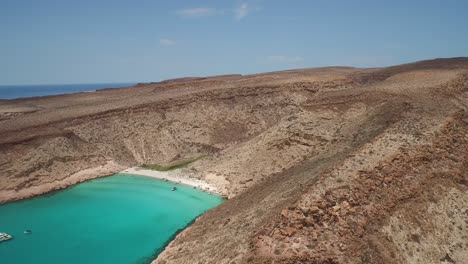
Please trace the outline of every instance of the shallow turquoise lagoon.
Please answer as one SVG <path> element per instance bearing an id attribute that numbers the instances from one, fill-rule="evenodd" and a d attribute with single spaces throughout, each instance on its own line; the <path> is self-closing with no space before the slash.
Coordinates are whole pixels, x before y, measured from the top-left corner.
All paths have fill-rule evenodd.
<path id="1" fill-rule="evenodd" d="M 170 191 L 175 184 L 147 177 L 118 174 L 113 176 L 89 181 L 61 191 L 46 195 L 0 206 L 0 231 L 13 235 L 14 239 L 0 243 L 0 263 L 11 264 L 41 263 L 54 264 L 94 264 L 123 264 L 148 263 L 157 255 L 179 230 L 184 228 L 202 213 L 222 203 L 222 198 L 185 186 L 177 185 L 178 191 Z M 32 234 L 23 234 L 24 230 L 32 230 Z"/>

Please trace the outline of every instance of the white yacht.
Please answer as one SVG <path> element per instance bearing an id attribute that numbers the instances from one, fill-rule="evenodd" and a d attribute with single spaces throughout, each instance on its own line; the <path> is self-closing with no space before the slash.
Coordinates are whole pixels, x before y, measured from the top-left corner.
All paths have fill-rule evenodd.
<path id="1" fill-rule="evenodd" d="M 12 236 L 8 234 L 4 233 L 0 233 L 0 242 L 5 241 L 12 239 Z"/>

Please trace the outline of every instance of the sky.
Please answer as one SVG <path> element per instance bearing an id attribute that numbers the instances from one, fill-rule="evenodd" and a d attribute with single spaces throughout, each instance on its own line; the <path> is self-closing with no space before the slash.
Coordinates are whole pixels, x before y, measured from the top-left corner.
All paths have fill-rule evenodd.
<path id="1" fill-rule="evenodd" d="M 468 56 L 468 1 L 460 0 L 391 1 L 375 0 L 300 0 L 292 1 L 270 0 L 233 1 L 116 0 L 0 0 L 0 85 L 91 83 L 146 82 L 186 76 L 203 76 L 225 74 L 247 74 L 289 69 L 329 66 L 379 67 L 435 58 Z"/>

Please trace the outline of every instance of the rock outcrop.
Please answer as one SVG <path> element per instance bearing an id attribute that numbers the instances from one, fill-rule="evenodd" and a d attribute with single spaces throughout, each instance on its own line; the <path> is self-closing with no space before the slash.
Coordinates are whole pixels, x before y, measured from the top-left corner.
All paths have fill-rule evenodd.
<path id="1" fill-rule="evenodd" d="M 163 163 L 202 155 L 206 156 L 187 167 L 194 176 L 216 185 L 230 200 L 201 216 L 175 239 L 154 263 L 436 263 L 445 262 L 464 263 L 468 258 L 467 193 L 468 167 L 468 58 L 454 58 L 428 61 L 377 69 L 360 69 L 340 67 L 297 70 L 245 76 L 235 75 L 201 78 L 184 78 L 120 89 L 111 89 L 90 93 L 0 101 L 0 201 L 5 202 L 28 197 L 64 187 L 92 178 L 111 174 L 128 167 L 146 163 Z"/>

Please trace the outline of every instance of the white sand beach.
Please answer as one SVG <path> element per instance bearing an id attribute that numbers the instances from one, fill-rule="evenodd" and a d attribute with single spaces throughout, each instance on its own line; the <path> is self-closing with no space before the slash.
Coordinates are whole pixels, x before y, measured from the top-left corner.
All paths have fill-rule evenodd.
<path id="1" fill-rule="evenodd" d="M 183 172 L 179 169 L 168 171 L 159 171 L 146 169 L 139 167 L 133 167 L 120 172 L 121 173 L 151 177 L 176 183 L 194 187 L 203 191 L 204 191 L 220 195 L 222 195 L 220 191 L 214 186 L 202 180 L 194 178 L 190 178 L 188 174 Z"/>

